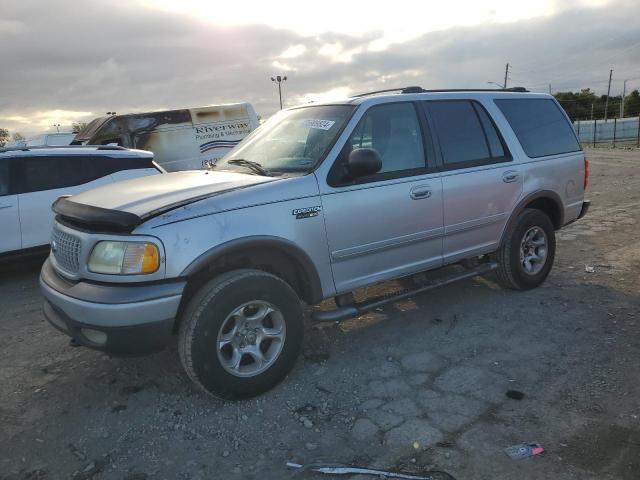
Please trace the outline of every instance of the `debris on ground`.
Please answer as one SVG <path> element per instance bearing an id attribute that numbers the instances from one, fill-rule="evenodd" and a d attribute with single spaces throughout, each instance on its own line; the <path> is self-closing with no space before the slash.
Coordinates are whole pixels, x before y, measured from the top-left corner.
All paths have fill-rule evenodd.
<path id="1" fill-rule="evenodd" d="M 519 444 L 508 447 L 505 449 L 505 453 L 512 459 L 520 459 L 527 458 L 533 456 L 539 455 L 545 451 L 541 445 L 537 443 L 526 443 L 524 444 Z"/>
<path id="2" fill-rule="evenodd" d="M 511 399 L 517 400 L 521 400 L 523 399 L 525 395 L 523 392 L 516 390 L 509 390 L 506 392 L 506 396 Z"/>
<path id="3" fill-rule="evenodd" d="M 585 272 L 590 273 L 595 273 L 595 267 L 590 265 L 586 265 L 588 266 L 585 266 Z"/>
<path id="4" fill-rule="evenodd" d="M 446 472 L 434 471 L 430 474 L 426 476 L 420 476 L 387 471 L 383 470 L 348 466 L 333 464 L 322 464 L 318 463 L 303 465 L 291 462 L 287 462 L 286 467 L 295 471 L 294 475 L 307 471 L 311 471 L 331 475 L 371 475 L 384 478 L 411 480 L 436 480 L 440 479 L 447 480 L 455 480 L 455 478 Z"/>

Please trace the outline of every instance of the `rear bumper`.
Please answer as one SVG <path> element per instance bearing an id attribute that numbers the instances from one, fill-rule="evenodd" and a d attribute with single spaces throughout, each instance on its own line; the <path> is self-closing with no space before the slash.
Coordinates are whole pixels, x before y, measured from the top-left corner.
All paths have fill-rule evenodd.
<path id="1" fill-rule="evenodd" d="M 115 355 L 140 355 L 162 350 L 170 340 L 177 311 L 181 300 L 185 282 L 181 281 L 146 284 L 98 284 L 87 282 L 72 283 L 56 274 L 48 259 L 43 266 L 40 278 L 41 291 L 45 297 L 43 309 L 45 317 L 54 327 L 73 338 L 78 344 L 103 351 Z"/>
<path id="2" fill-rule="evenodd" d="M 578 219 L 580 219 L 584 217 L 587 213 L 589 209 L 591 203 L 590 200 L 585 200 L 583 202 L 581 210 L 577 218 Z"/>

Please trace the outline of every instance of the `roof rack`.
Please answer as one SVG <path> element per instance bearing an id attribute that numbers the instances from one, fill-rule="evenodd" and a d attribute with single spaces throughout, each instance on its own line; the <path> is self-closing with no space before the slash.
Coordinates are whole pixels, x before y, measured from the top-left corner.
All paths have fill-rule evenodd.
<path id="1" fill-rule="evenodd" d="M 6 147 L 0 148 L 0 153 L 12 151 L 26 151 L 48 149 L 73 149 L 94 148 L 97 150 L 106 150 L 110 151 L 117 150 L 127 150 L 127 148 L 121 146 L 113 145 L 61 145 L 57 146 L 24 146 Z"/>
<path id="2" fill-rule="evenodd" d="M 381 90 L 363 93 L 361 94 L 353 95 L 352 98 L 359 98 L 372 95 L 384 93 L 398 92 L 402 94 L 429 93 L 456 92 L 530 92 L 524 87 L 512 87 L 504 89 L 489 89 L 475 88 L 453 89 L 424 89 L 419 86 L 409 86 L 405 87 Z"/>

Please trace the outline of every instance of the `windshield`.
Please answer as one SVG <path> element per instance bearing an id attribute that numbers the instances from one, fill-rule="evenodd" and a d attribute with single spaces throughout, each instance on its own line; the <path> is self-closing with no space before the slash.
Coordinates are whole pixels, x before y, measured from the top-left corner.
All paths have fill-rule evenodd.
<path id="1" fill-rule="evenodd" d="M 215 168 L 227 170 L 245 170 L 250 169 L 257 173 L 273 174 L 291 172 L 308 172 L 320 162 L 335 142 L 339 134 L 349 119 L 355 107 L 348 105 L 331 105 L 329 106 L 313 106 L 283 111 L 276 114 L 246 138 L 225 156 L 216 162 Z"/>

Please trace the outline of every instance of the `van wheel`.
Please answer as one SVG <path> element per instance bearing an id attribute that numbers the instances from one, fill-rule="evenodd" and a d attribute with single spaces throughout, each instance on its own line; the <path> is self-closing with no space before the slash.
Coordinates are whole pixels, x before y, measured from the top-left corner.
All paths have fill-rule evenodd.
<path id="1" fill-rule="evenodd" d="M 280 278 L 265 272 L 256 270 L 236 270 L 221 275 L 203 285 L 188 304 L 184 312 L 179 333 L 179 352 L 182 364 L 189 377 L 208 394 L 224 399 L 238 399 L 252 397 L 264 392 L 278 384 L 291 370 L 301 349 L 304 330 L 303 312 L 300 300 L 292 288 Z"/>
<path id="2" fill-rule="evenodd" d="M 497 258 L 499 266 L 496 272 L 500 284 L 507 288 L 522 290 L 534 288 L 540 285 L 547 277 L 552 267 L 555 255 L 555 231 L 549 216 L 537 209 L 525 209 L 518 217 L 507 233 L 501 248 L 497 253 Z"/>

